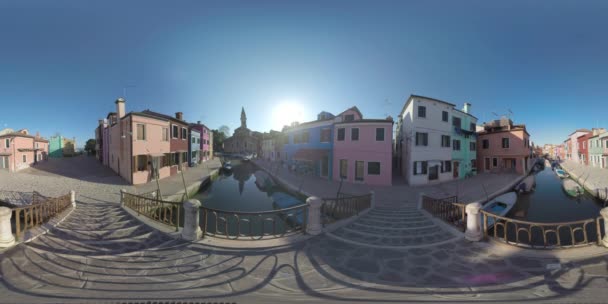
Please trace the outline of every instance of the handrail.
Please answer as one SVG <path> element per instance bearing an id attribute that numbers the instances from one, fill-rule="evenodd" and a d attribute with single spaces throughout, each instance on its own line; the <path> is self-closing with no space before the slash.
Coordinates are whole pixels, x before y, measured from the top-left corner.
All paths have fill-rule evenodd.
<path id="1" fill-rule="evenodd" d="M 67 194 L 56 198 L 48 198 L 39 194 L 34 191 L 31 205 L 21 207 L 13 208 L 12 211 L 14 213 L 15 223 L 15 232 L 17 240 L 21 240 L 23 234 L 27 229 L 31 229 L 39 226 L 45 223 L 56 215 L 62 212 L 71 205 L 71 194 Z"/>
<path id="2" fill-rule="evenodd" d="M 232 211 L 201 207 L 202 215 L 201 228 L 203 232 L 203 236 L 210 236 L 235 240 L 245 238 L 256 240 L 264 238 L 276 238 L 304 232 L 307 224 L 308 210 L 308 204 L 302 204 L 286 208 L 266 211 Z"/>
<path id="3" fill-rule="evenodd" d="M 466 227 L 466 211 L 465 213 L 466 204 L 456 202 L 458 197 L 454 196 L 448 197 L 441 199 L 437 199 L 426 196 L 422 196 L 422 208 L 435 217 L 437 217 L 464 232 Z"/>
<path id="4" fill-rule="evenodd" d="M 497 215 L 481 209 L 482 229 L 485 237 L 491 237 L 501 242 L 521 247 L 530 248 L 569 248 L 578 247 L 601 243 L 603 229 L 601 229 L 603 217 L 592 218 L 584 220 L 566 222 L 542 223 L 513 219 Z M 491 234 L 489 230 L 493 230 Z"/>
<path id="5" fill-rule="evenodd" d="M 363 194 L 365 195 L 351 196 L 342 196 L 334 198 L 322 198 L 323 202 L 321 206 L 322 223 L 324 225 L 343 219 L 358 215 L 362 211 L 371 207 L 371 194 Z"/>
<path id="6" fill-rule="evenodd" d="M 171 226 L 175 226 L 176 231 L 178 231 L 180 224 L 181 210 L 183 207 L 181 202 L 164 201 L 159 198 L 155 198 L 123 192 L 121 196 L 121 202 L 124 206 L 136 211 L 138 215 L 142 214 L 147 217 L 157 222 Z"/>

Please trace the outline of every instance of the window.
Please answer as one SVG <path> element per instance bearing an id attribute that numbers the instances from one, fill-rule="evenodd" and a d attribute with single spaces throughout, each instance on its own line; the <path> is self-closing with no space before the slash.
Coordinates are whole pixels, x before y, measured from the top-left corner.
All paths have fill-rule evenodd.
<path id="1" fill-rule="evenodd" d="M 422 118 L 426 118 L 426 107 L 424 106 L 418 106 L 418 117 Z"/>
<path id="2" fill-rule="evenodd" d="M 447 111 L 442 111 L 442 121 L 447 122 L 449 121 L 449 115 Z"/>
<path id="3" fill-rule="evenodd" d="M 476 131 L 476 127 L 475 123 L 470 123 L 470 131 L 474 132 Z"/>
<path id="4" fill-rule="evenodd" d="M 27 161 L 27 155 L 22 155 L 22 159 L 23 163 L 26 163 Z"/>
<path id="5" fill-rule="evenodd" d="M 428 133 L 426 133 L 416 132 L 415 145 L 418 146 L 428 146 Z"/>
<path id="6" fill-rule="evenodd" d="M 461 149 L 460 142 L 461 144 L 460 140 L 453 140 L 453 150 L 456 151 L 460 151 Z"/>
<path id="7" fill-rule="evenodd" d="M 302 137 L 301 140 L 302 143 L 308 143 L 309 141 L 309 131 L 306 131 L 302 133 L 301 136 Z"/>
<path id="8" fill-rule="evenodd" d="M 331 138 L 331 129 L 327 128 L 323 128 L 322 130 L 321 128 L 320 142 L 326 142 L 324 143 L 330 142 Z"/>
<path id="9" fill-rule="evenodd" d="M 488 149 L 489 147 L 489 141 L 488 139 L 484 139 L 482 142 L 482 148 L 484 149 Z"/>
<path id="10" fill-rule="evenodd" d="M 348 114 L 350 115 L 345 115 L 344 117 L 344 121 L 347 122 L 354 121 L 354 115 L 352 114 Z"/>
<path id="11" fill-rule="evenodd" d="M 143 124 L 137 124 L 136 128 L 137 136 L 137 140 L 146 140 L 145 127 L 145 125 Z"/>
<path id="12" fill-rule="evenodd" d="M 497 158 L 493 158 L 492 161 L 493 167 L 497 167 L 498 165 L 498 160 Z"/>
<path id="13" fill-rule="evenodd" d="M 427 173 L 428 162 L 426 161 L 415 161 L 414 164 L 413 170 L 414 170 L 413 174 L 416 175 L 426 175 Z"/>
<path id="14" fill-rule="evenodd" d="M 340 162 L 340 177 L 344 179 L 347 178 L 347 160 L 343 159 L 341 159 Z"/>
<path id="15" fill-rule="evenodd" d="M 35 144 L 35 148 L 38 149 L 39 148 L 39 144 L 37 141 Z"/>
<path id="16" fill-rule="evenodd" d="M 171 153 L 165 153 L 163 157 L 162 156 L 162 161 L 161 165 L 162 167 L 171 166 L 172 164 L 172 160 Z"/>
<path id="17" fill-rule="evenodd" d="M 444 135 L 442 135 L 441 138 L 441 147 L 448 147 L 449 149 L 450 145 L 450 136 Z"/>
<path id="18" fill-rule="evenodd" d="M 356 161 L 355 164 L 355 180 L 359 181 L 363 181 L 364 179 L 364 161 Z"/>
<path id="19" fill-rule="evenodd" d="M 180 161 L 179 156 L 180 158 L 180 153 L 172 153 L 172 160 L 171 165 L 179 165 Z"/>
<path id="20" fill-rule="evenodd" d="M 8 148 L 10 147 L 10 139 L 8 138 L 6 139 L 5 140 L 5 147 Z"/>
<path id="21" fill-rule="evenodd" d="M 368 162 L 368 175 L 380 175 L 380 162 Z"/>
<path id="22" fill-rule="evenodd" d="M 179 138 L 179 127 L 176 125 L 172 125 L 172 138 Z"/>
<path id="23" fill-rule="evenodd" d="M 187 162 L 187 152 L 182 152 L 181 155 L 182 153 L 181 158 L 181 162 Z"/>
<path id="24" fill-rule="evenodd" d="M 502 138 L 502 148 L 509 148 L 509 138 Z"/>
<path id="25" fill-rule="evenodd" d="M 583 149 L 586 149 L 586 142 L 583 142 Z"/>
<path id="26" fill-rule="evenodd" d="M 146 171 L 148 168 L 148 162 L 147 155 L 138 155 L 134 157 L 136 171 Z"/>
<path id="27" fill-rule="evenodd" d="M 385 131 L 384 133 L 385 129 L 383 128 L 376 128 L 376 141 L 384 141 L 384 137 Z"/>
<path id="28" fill-rule="evenodd" d="M 162 128 L 162 141 L 168 141 L 169 139 L 169 129 L 167 128 Z"/>
<path id="29" fill-rule="evenodd" d="M 182 139 L 187 139 L 187 130 L 186 128 L 182 128 Z"/>
<path id="30" fill-rule="evenodd" d="M 344 141 L 345 137 L 345 129 L 343 128 L 339 128 L 337 134 L 337 140 L 340 141 Z"/>
<path id="31" fill-rule="evenodd" d="M 191 143 L 194 144 L 196 144 L 196 138 L 194 137 L 191 138 Z"/>
<path id="32" fill-rule="evenodd" d="M 351 140 L 354 141 L 358 141 L 359 139 L 359 128 L 352 128 L 351 131 Z"/>
<path id="33" fill-rule="evenodd" d="M 446 160 L 448 161 L 442 161 L 441 164 L 441 172 L 443 173 L 447 172 L 451 172 L 452 170 L 452 164 L 451 160 Z"/>
<path id="34" fill-rule="evenodd" d="M 474 142 L 470 142 L 470 151 L 475 151 L 476 149 L 476 143 Z"/>
<path id="35" fill-rule="evenodd" d="M 457 117 L 454 117 L 453 115 L 452 120 L 453 126 L 455 126 L 457 128 L 461 128 L 461 118 Z"/>

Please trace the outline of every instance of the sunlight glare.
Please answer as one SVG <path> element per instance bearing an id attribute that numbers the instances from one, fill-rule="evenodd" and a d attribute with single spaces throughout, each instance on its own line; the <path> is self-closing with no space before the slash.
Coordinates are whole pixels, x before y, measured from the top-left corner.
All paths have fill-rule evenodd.
<path id="1" fill-rule="evenodd" d="M 285 125 L 289 125 L 293 122 L 297 121 L 302 123 L 304 109 L 300 103 L 296 101 L 292 100 L 283 100 L 273 109 L 272 114 L 272 123 L 273 129 L 280 131 Z"/>

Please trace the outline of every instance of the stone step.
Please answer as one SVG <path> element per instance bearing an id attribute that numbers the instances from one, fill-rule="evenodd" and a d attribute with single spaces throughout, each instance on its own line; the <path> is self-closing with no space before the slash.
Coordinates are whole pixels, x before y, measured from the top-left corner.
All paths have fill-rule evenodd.
<path id="1" fill-rule="evenodd" d="M 90 230 L 86 230 L 66 229 L 62 227 L 58 227 L 53 230 L 53 234 L 58 235 L 65 236 L 68 238 L 78 239 L 99 240 L 114 240 L 118 239 L 129 238 L 151 232 L 150 228 L 140 223 L 135 223 L 134 221 L 133 225 L 118 229 Z"/>
<path id="2" fill-rule="evenodd" d="M 382 225 L 386 223 L 401 223 L 422 222 L 429 221 L 430 219 L 423 215 L 418 216 L 414 217 L 406 217 L 408 218 L 402 217 L 380 217 L 364 215 L 365 216 L 360 217 L 359 220 L 369 222 L 373 225 Z"/>
<path id="3" fill-rule="evenodd" d="M 423 229 L 437 226 L 433 223 L 429 223 L 426 225 L 415 225 L 407 227 L 391 227 L 374 225 L 374 226 L 363 224 L 356 221 L 351 223 L 348 225 L 354 227 L 352 228 L 361 229 L 371 229 L 375 228 L 382 229 L 389 231 L 398 230 L 406 230 Z"/>
<path id="4" fill-rule="evenodd" d="M 421 213 L 420 211 L 416 209 L 406 210 L 400 209 L 396 209 L 391 211 L 387 209 L 388 210 L 384 210 L 378 209 L 376 208 L 369 211 L 369 213 L 373 214 L 384 215 L 403 215 L 416 214 Z"/>
<path id="5" fill-rule="evenodd" d="M 364 218 L 365 217 L 375 218 L 385 220 L 406 219 L 411 219 L 422 218 L 420 217 L 427 218 L 425 217 L 427 216 L 422 213 L 414 213 L 405 215 L 387 214 L 370 213 L 372 212 L 365 214 Z"/>
<path id="6" fill-rule="evenodd" d="M 367 219 L 358 219 L 356 222 L 357 224 L 362 225 L 375 227 L 390 228 L 414 228 L 435 225 L 431 220 L 426 219 L 423 221 L 419 221 L 401 222 L 397 223 L 388 221 L 386 222 L 371 221 Z"/>
<path id="7" fill-rule="evenodd" d="M 364 234 L 380 235 L 381 236 L 385 235 L 388 236 L 408 236 L 417 235 L 415 236 L 437 233 L 446 233 L 441 227 L 435 225 L 424 227 L 419 228 L 399 229 L 388 229 L 380 227 L 364 226 L 353 223 L 347 226 L 343 227 L 343 229 L 353 232 L 358 232 Z"/>
<path id="8" fill-rule="evenodd" d="M 360 233 L 350 232 L 343 229 L 339 229 L 326 235 L 349 243 L 367 247 L 382 248 L 410 248 L 434 246 L 442 243 L 454 241 L 460 238 L 447 233 L 436 233 L 428 235 L 405 237 L 385 237 L 364 235 Z"/>

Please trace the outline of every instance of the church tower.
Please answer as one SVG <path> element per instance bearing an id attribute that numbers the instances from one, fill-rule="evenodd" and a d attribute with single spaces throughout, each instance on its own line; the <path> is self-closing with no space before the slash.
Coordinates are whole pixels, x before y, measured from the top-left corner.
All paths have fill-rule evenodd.
<path id="1" fill-rule="evenodd" d="M 244 109 L 244 107 L 242 107 L 241 118 L 241 128 L 245 129 L 247 128 L 246 121 L 247 120 L 246 115 Z"/>

